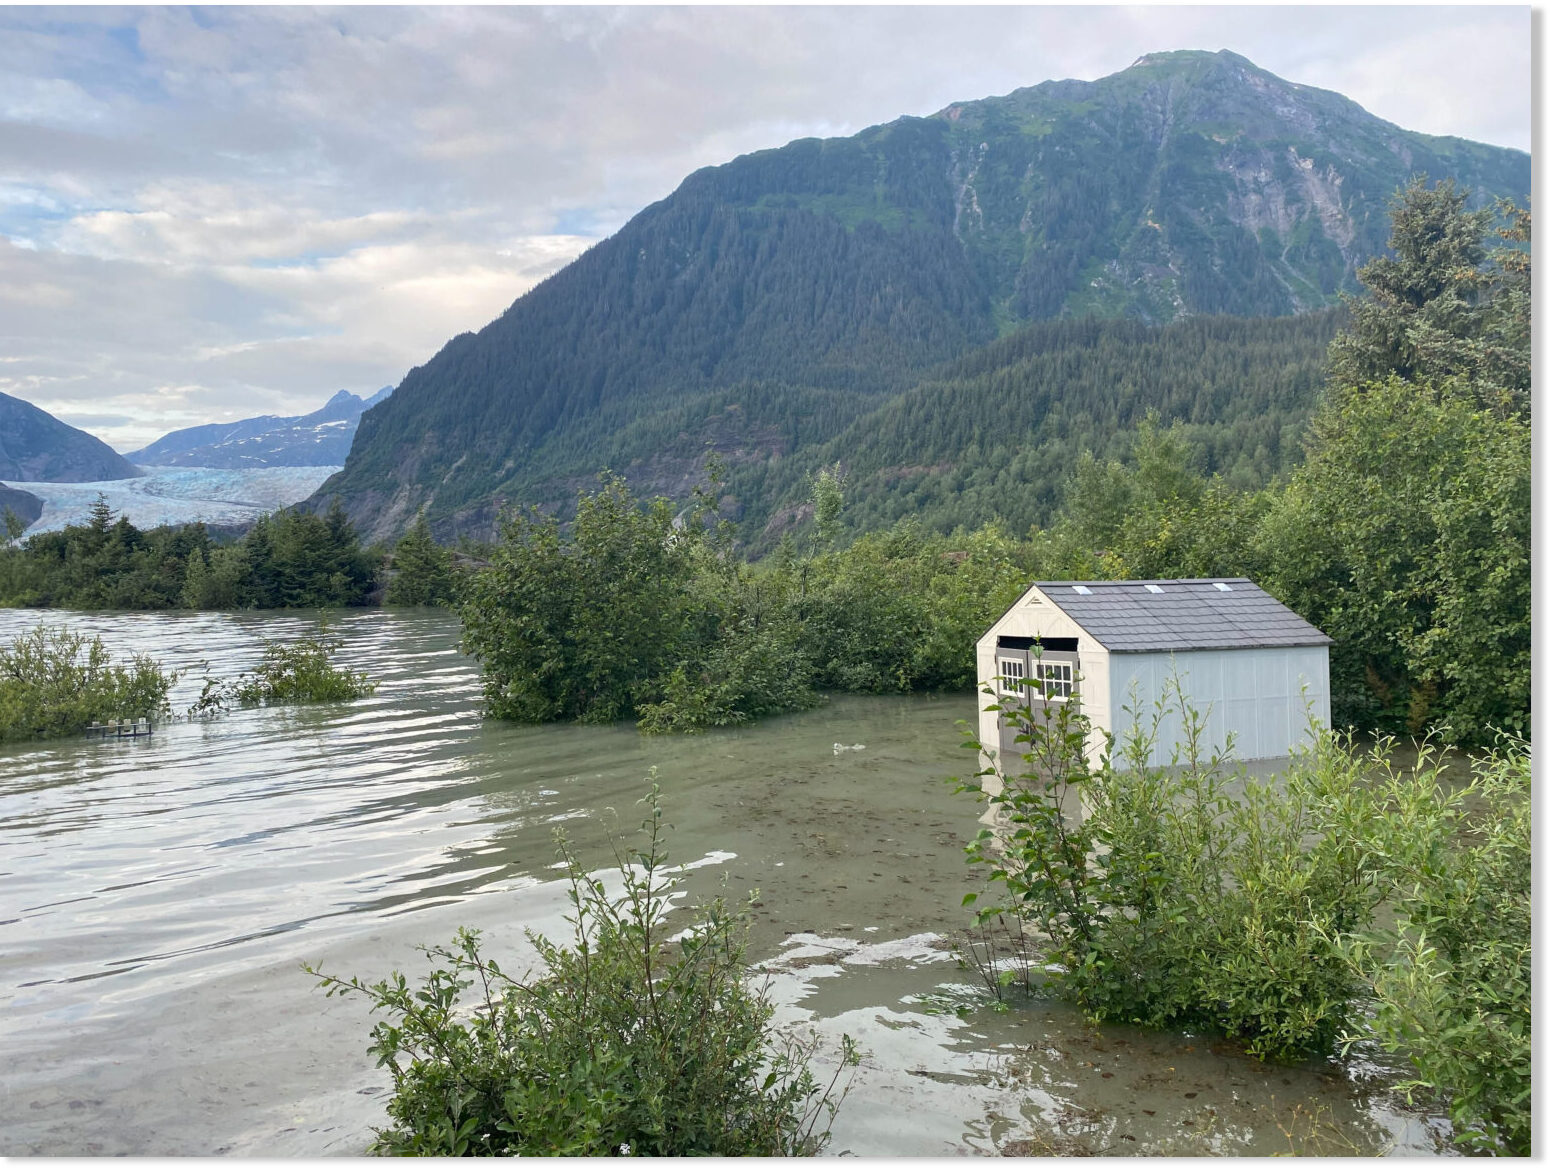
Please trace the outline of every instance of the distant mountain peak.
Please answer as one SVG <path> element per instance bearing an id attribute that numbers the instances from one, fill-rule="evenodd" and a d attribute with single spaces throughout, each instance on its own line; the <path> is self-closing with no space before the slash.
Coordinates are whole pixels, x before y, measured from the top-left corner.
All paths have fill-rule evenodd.
<path id="1" fill-rule="evenodd" d="M 319 409 L 304 416 L 259 416 L 232 423 L 203 425 L 174 431 L 129 456 L 145 466 L 163 466 L 229 468 L 264 467 L 329 467 L 342 465 L 349 451 L 362 412 L 391 391 L 390 387 L 377 392 L 369 402 L 348 390 L 339 390 Z"/>

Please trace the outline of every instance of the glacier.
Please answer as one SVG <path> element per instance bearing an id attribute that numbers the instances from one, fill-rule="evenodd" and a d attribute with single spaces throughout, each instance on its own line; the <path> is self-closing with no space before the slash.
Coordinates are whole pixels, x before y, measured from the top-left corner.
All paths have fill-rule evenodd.
<path id="1" fill-rule="evenodd" d="M 6 481 L 8 485 L 27 491 L 44 501 L 42 516 L 26 530 L 29 535 L 85 522 L 100 492 L 116 516 L 122 515 L 139 529 L 199 522 L 215 525 L 241 524 L 307 498 L 340 466 L 215 468 L 143 467 L 144 476 L 131 479 L 76 483 Z"/>

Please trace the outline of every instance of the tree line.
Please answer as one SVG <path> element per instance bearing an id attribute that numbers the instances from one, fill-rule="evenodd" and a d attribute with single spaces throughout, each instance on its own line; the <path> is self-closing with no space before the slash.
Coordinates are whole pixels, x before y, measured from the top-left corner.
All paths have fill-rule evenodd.
<path id="1" fill-rule="evenodd" d="M 212 610 L 351 607 L 371 604 L 446 605 L 455 600 L 456 582 L 452 551 L 435 544 L 422 518 L 390 549 L 366 549 L 336 500 L 323 516 L 288 510 L 259 518 L 241 537 L 222 539 L 201 523 L 140 529 L 98 497 L 86 522 L 22 538 L 21 523 L 8 513 L 4 516 L 6 538 L 0 550 L 0 606 L 144 610 Z"/>

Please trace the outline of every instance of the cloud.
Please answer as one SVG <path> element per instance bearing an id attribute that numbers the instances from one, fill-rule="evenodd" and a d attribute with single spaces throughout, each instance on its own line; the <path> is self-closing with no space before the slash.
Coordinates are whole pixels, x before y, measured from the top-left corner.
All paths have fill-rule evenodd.
<path id="1" fill-rule="evenodd" d="M 1528 147 L 1530 46 L 1528 9 L 1456 7 L 617 7 L 321 7 L 0 9 L 0 389 L 93 424 L 123 450 L 191 422 L 310 410 L 339 387 L 367 393 L 398 380 L 458 332 L 482 326 L 521 293 L 699 168 L 800 137 L 846 135 L 869 125 L 1060 77 L 1096 78 L 1122 69 L 1146 51 L 1228 47 L 1290 80 L 1336 90 L 1406 128 Z"/>
<path id="2" fill-rule="evenodd" d="M 515 298 L 570 260 L 592 241 L 580 236 L 519 237 L 478 245 L 431 236 L 419 241 L 362 245 L 323 259 L 279 266 L 166 264 L 155 257 L 112 258 L 36 251 L 0 244 L 0 348 L 10 359 L 0 364 L 0 389 L 68 419 L 84 412 L 121 414 L 124 420 L 92 431 L 121 450 L 133 449 L 178 426 L 271 413 L 304 414 L 340 387 L 368 395 L 429 358 L 453 335 L 493 320 Z M 81 336 L 80 321 L 91 321 L 90 337 Z"/>

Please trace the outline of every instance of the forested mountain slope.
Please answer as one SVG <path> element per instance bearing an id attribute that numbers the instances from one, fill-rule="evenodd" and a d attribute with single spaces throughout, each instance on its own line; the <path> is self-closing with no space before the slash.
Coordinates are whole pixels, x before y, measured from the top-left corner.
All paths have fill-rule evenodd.
<path id="1" fill-rule="evenodd" d="M 1329 305 L 1388 236 L 1387 200 L 1412 172 L 1457 178 L 1477 195 L 1527 197 L 1530 159 L 1520 152 L 1411 133 L 1367 114 L 1344 97 L 1279 80 L 1232 53 L 1159 53 L 1099 82 L 1055 82 L 872 128 L 847 139 L 803 140 L 701 171 L 517 302 L 479 333 L 459 335 L 364 418 L 344 470 L 321 488 L 310 507 L 339 494 L 352 518 L 376 539 L 401 531 L 424 506 L 438 532 L 488 535 L 503 502 L 563 507 L 605 465 L 626 469 L 641 489 L 682 493 L 710 444 L 743 471 L 821 446 L 938 367 L 1029 321 L 1093 315 L 1161 322 L 1198 314 L 1286 315 Z M 779 501 L 744 499 L 754 512 Z M 681 424 L 663 447 L 666 422 Z"/>
<path id="2" fill-rule="evenodd" d="M 737 469 L 732 486 L 754 505 L 743 528 L 753 548 L 766 549 L 791 522 L 810 474 L 836 464 L 845 472 L 846 525 L 857 532 L 882 528 L 910 515 L 939 532 L 999 520 L 1015 535 L 1051 521 L 1063 486 L 1084 449 L 1101 459 L 1122 458 L 1139 422 L 1154 411 L 1162 425 L 1181 423 L 1207 474 L 1221 474 L 1236 488 L 1257 488 L 1296 463 L 1301 437 L 1324 376 L 1326 351 L 1345 313 L 1335 309 L 1288 318 L 1198 317 L 1158 327 L 1127 319 L 1040 322 L 967 355 L 861 417 L 827 442 L 809 449 L 797 460 Z M 761 501 L 787 501 L 771 515 L 757 509 Z"/>

